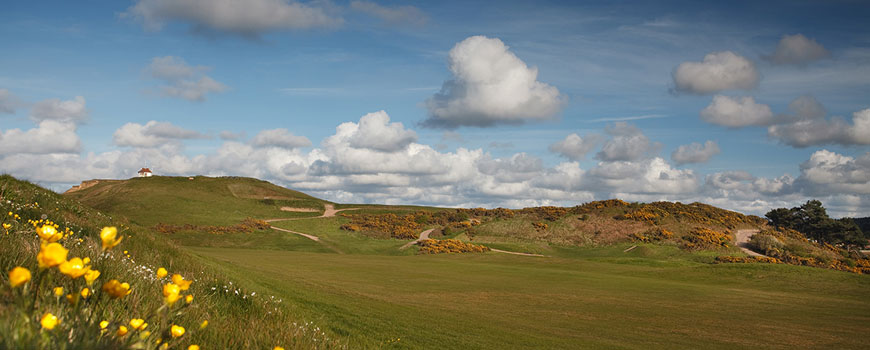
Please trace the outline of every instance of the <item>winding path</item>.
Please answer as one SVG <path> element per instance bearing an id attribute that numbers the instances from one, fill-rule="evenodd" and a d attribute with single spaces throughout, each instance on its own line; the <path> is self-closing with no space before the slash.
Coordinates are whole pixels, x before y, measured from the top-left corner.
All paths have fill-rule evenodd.
<path id="1" fill-rule="evenodd" d="M 324 204 L 324 211 L 322 215 L 314 217 L 307 217 L 285 218 L 281 218 L 269 219 L 263 220 L 267 222 L 288 221 L 307 219 L 316 218 L 323 218 L 334 217 L 338 212 L 352 210 L 357 210 L 362 208 L 355 208 L 335 209 L 333 204 Z"/>
<path id="2" fill-rule="evenodd" d="M 544 257 L 548 257 L 545 255 L 531 253 L 528 253 L 514 252 L 497 249 L 494 248 L 490 248 L 491 251 L 500 253 L 516 255 L 525 256 Z"/>
<path id="3" fill-rule="evenodd" d="M 418 243 L 424 240 L 429 239 L 429 236 L 434 229 L 429 229 L 420 233 L 419 238 L 413 241 L 407 243 L 399 248 L 399 250 L 403 250 L 408 248 L 413 245 Z"/>
<path id="4" fill-rule="evenodd" d="M 757 257 L 766 257 L 766 256 L 753 251 L 748 248 L 749 247 L 748 242 L 752 236 L 760 231 L 756 229 L 742 229 L 736 231 L 735 238 L 735 245 L 739 248 L 745 253 L 750 256 Z"/>

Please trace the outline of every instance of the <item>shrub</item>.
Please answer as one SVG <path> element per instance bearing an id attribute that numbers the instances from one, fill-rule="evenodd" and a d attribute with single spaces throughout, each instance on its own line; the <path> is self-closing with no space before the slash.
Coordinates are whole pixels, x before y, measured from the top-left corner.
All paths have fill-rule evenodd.
<path id="1" fill-rule="evenodd" d="M 430 239 L 419 242 L 420 249 L 419 249 L 418 253 L 423 254 L 457 253 L 464 253 L 473 252 L 477 253 L 491 250 L 485 246 L 467 243 L 454 239 L 436 240 Z"/>
<path id="2" fill-rule="evenodd" d="M 673 233 L 667 230 L 660 227 L 655 227 L 641 233 L 633 233 L 629 236 L 635 240 L 645 242 L 652 242 L 664 240 L 669 239 L 673 237 Z"/>
<path id="3" fill-rule="evenodd" d="M 684 246 L 689 249 L 704 249 L 726 247 L 730 244 L 732 238 L 729 233 L 722 233 L 705 228 L 696 227 L 683 237 L 685 241 Z"/>
<path id="4" fill-rule="evenodd" d="M 762 253 L 766 255 L 771 255 L 775 252 L 781 252 L 785 245 L 778 239 L 774 235 L 766 233 L 759 233 L 752 236 L 749 241 L 749 246 L 754 250 Z"/>

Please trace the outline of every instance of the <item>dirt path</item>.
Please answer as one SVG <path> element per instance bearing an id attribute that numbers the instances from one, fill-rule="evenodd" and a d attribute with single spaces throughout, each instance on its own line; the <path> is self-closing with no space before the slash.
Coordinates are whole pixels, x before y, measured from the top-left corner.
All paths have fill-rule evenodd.
<path id="1" fill-rule="evenodd" d="M 756 229 L 742 229 L 736 231 L 735 238 L 735 245 L 739 248 L 745 253 L 750 256 L 757 257 L 766 257 L 766 256 L 753 251 L 748 248 L 748 243 L 751 237 L 760 231 Z"/>
<path id="2" fill-rule="evenodd" d="M 431 229 L 421 232 L 418 239 L 407 243 L 399 248 L 399 250 L 403 250 L 408 248 L 413 245 L 418 243 L 424 240 L 429 239 L 429 236 L 434 229 Z"/>
<path id="3" fill-rule="evenodd" d="M 355 208 L 335 209 L 333 204 L 324 204 L 324 211 L 321 216 L 313 217 L 284 218 L 269 219 L 263 220 L 267 222 L 288 221 L 299 220 L 317 218 L 326 218 L 333 217 L 339 212 L 351 210 L 357 210 L 362 208 Z"/>
<path id="4" fill-rule="evenodd" d="M 516 255 L 525 256 L 544 257 L 548 257 L 545 255 L 529 253 L 514 252 L 502 250 L 498 249 L 490 248 L 491 251 L 500 253 Z"/>

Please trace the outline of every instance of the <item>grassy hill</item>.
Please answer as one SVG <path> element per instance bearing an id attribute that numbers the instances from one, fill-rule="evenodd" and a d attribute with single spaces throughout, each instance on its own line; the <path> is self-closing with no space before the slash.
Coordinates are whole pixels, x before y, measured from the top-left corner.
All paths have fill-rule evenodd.
<path id="1" fill-rule="evenodd" d="M 145 178 L 133 178 L 126 180 L 100 180 L 94 185 L 78 190 L 66 192 L 65 196 L 107 213 L 123 215 L 139 225 L 152 226 L 160 223 L 206 225 L 227 225 L 236 224 L 248 217 L 265 218 L 281 218 L 318 215 L 318 213 L 306 213 L 281 211 L 281 207 L 308 208 L 321 212 L 324 204 L 329 202 L 257 179 L 236 177 L 174 177 L 154 176 Z"/>
<path id="2" fill-rule="evenodd" d="M 743 228 L 763 228 L 763 220 L 697 203 L 627 203 L 615 200 L 588 203 L 572 208 L 541 207 L 515 210 L 453 209 L 408 206 L 334 205 L 347 210 L 328 218 L 311 217 L 321 214 L 281 212 L 281 205 L 322 210 L 327 202 L 257 180 L 240 178 L 157 178 L 98 183 L 55 200 L 82 209 L 57 211 L 61 216 L 97 218 L 122 222 L 129 215 L 128 248 L 138 264 L 169 267 L 197 277 L 197 299 L 211 319 L 221 319 L 227 331 L 205 337 L 219 348 L 241 347 L 227 338 L 242 334 L 246 347 L 269 348 L 266 333 L 274 332 L 286 345 L 296 338 L 296 348 L 321 348 L 343 344 L 350 348 L 443 349 L 523 349 L 808 348 L 860 349 L 866 346 L 863 336 L 870 330 L 870 276 L 824 269 L 778 264 L 721 264 L 716 256 L 745 256 L 732 245 L 696 245 L 693 236 L 700 228 L 719 234 Z M 419 255 L 414 247 L 402 250 L 408 232 L 415 234 L 433 228 L 433 238 L 455 238 L 509 251 L 542 253 L 545 257 L 520 256 L 492 251 L 484 253 Z M 291 219 L 269 223 L 278 228 L 313 235 L 318 241 L 285 231 L 265 229 L 248 232 L 213 233 L 198 226 L 172 233 L 155 233 L 155 224 L 233 225 L 249 217 Z M 233 289 L 256 294 L 265 307 L 239 300 Z M 317 335 L 311 333 L 315 326 L 296 321 L 300 327 L 281 331 L 273 328 L 293 324 L 295 319 L 316 323 Z M 112 219 L 82 205 L 71 198 L 108 211 Z M 270 313 L 283 310 L 280 320 Z M 8 271 L 11 260 L 1 266 Z"/>

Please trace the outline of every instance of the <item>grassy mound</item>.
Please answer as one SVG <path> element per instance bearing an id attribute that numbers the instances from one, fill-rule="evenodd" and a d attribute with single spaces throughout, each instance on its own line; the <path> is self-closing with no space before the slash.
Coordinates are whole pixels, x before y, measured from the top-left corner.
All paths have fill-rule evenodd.
<path id="1" fill-rule="evenodd" d="M 41 348 L 46 349 L 91 348 L 97 349 L 156 348 L 164 344 L 173 349 L 184 349 L 194 344 L 207 348 L 271 348 L 277 345 L 300 349 L 341 347 L 334 339 L 291 316 L 280 298 L 262 292 L 259 286 L 244 278 L 228 279 L 226 269 L 191 255 L 148 230 L 117 215 L 107 215 L 38 186 L 3 175 L 0 179 L 0 208 L 2 227 L 0 240 L 0 348 L 9 349 Z M 107 226 L 117 227 L 120 241 L 116 247 L 106 247 L 100 231 Z M 49 225 L 59 234 L 48 234 L 37 236 L 36 229 Z M 187 289 L 166 292 L 167 285 L 183 285 L 192 281 Z M 170 274 L 157 275 L 158 268 L 165 268 Z M 187 331 L 180 335 L 178 327 L 184 327 Z M 202 328 L 203 321 L 208 321 L 208 326 Z"/>
<path id="2" fill-rule="evenodd" d="M 123 215 L 135 223 L 148 227 L 159 224 L 230 225 L 238 224 L 248 217 L 254 217 L 258 219 L 315 216 L 323 210 L 324 201 L 308 195 L 256 179 L 235 177 L 210 177 L 198 176 L 191 179 L 187 177 L 171 177 L 156 176 L 145 178 L 134 178 L 127 180 L 100 180 L 94 185 L 73 191 L 69 191 L 63 195 L 107 213 Z M 281 211 L 282 207 L 314 209 L 318 212 L 293 212 Z"/>

